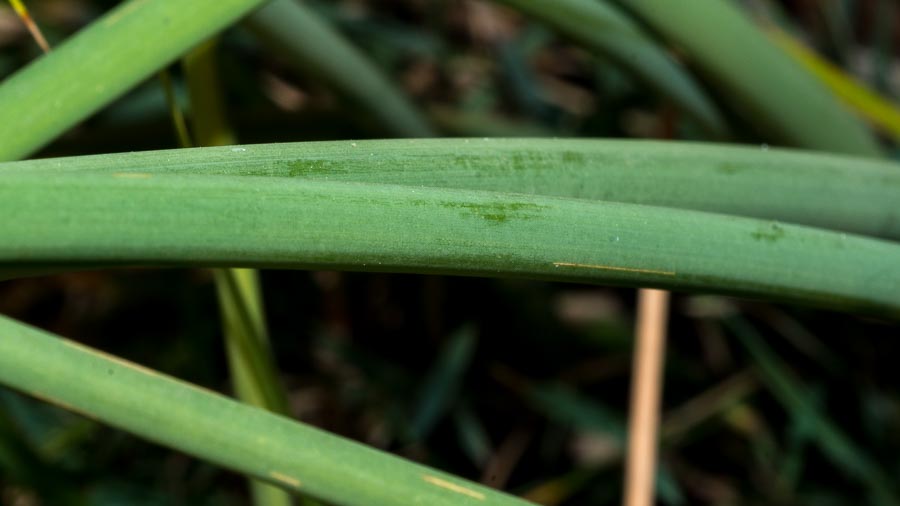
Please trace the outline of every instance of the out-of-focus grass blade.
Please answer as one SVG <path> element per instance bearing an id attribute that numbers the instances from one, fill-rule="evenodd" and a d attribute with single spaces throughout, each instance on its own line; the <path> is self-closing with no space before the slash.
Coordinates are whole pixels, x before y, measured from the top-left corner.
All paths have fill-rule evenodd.
<path id="1" fill-rule="evenodd" d="M 825 84 L 834 94 L 845 102 L 861 116 L 877 127 L 890 135 L 895 142 L 900 141 L 900 107 L 891 100 L 871 90 L 864 84 L 846 73 L 840 68 L 824 59 L 783 31 L 772 29 L 768 32 L 772 39 L 788 54 Z"/>
<path id="2" fill-rule="evenodd" d="M 488 461 L 492 452 L 492 445 L 486 429 L 481 421 L 473 410 L 465 403 L 463 403 L 454 410 L 453 418 L 460 446 L 473 463 L 481 469 Z"/>
<path id="3" fill-rule="evenodd" d="M 766 344 L 762 336 L 747 322 L 739 317 L 734 316 L 724 320 L 725 324 L 747 350 L 759 368 L 762 377 L 775 397 L 798 423 L 811 431 L 816 444 L 832 464 L 866 485 L 873 499 L 884 505 L 897 504 L 899 499 L 892 488 L 894 484 L 872 459 L 867 455 L 820 411 L 811 403 L 809 393 L 792 378 L 788 368 Z"/>
<path id="4" fill-rule="evenodd" d="M 533 487 L 523 494 L 523 498 L 545 506 L 555 506 L 561 504 L 587 485 L 596 480 L 596 471 L 593 469 L 577 469 L 564 475 L 553 478 Z"/>
<path id="5" fill-rule="evenodd" d="M 585 429 L 599 431 L 608 435 L 619 444 L 620 449 L 624 449 L 625 421 L 621 415 L 602 405 L 557 385 L 539 385 L 526 393 L 535 407 L 557 422 Z M 694 428 L 727 411 L 756 387 L 755 379 L 745 371 L 737 374 L 693 398 L 675 410 L 666 414 L 661 427 L 660 440 L 663 445 L 672 446 L 683 444 L 686 435 Z M 530 490 L 524 497 L 542 504 L 558 504 L 587 484 L 598 469 L 577 469 L 561 477 L 552 479 Z M 673 475 L 664 467 L 659 470 L 658 484 L 660 496 L 673 505 L 685 502 Z"/>
<path id="6" fill-rule="evenodd" d="M 689 435 L 692 429 L 718 414 L 724 412 L 743 401 L 747 396 L 758 388 L 758 380 L 748 371 L 743 371 L 736 374 L 697 396 L 675 410 L 665 414 L 660 429 L 660 440 L 667 445 L 676 444 L 686 439 Z"/>
<path id="7" fill-rule="evenodd" d="M 28 439 L 12 417 L 0 409 L 0 475 L 4 476 L 4 481 L 9 485 L 26 486 L 40 492 L 41 499 L 51 504 L 71 504 L 73 500 L 70 487 L 71 482 L 65 474 L 58 469 L 47 464 L 39 453 L 33 448 Z"/>
<path id="8" fill-rule="evenodd" d="M 476 347 L 476 337 L 474 328 L 465 326 L 453 334 L 447 343 L 441 351 L 436 362 L 429 373 L 424 379 L 419 394 L 419 399 L 410 422 L 410 435 L 414 441 L 422 441 L 427 437 L 441 417 L 447 412 L 461 388 L 463 379 L 470 363 Z"/>
<path id="9" fill-rule="evenodd" d="M 225 102 L 221 80 L 219 79 L 216 58 L 217 38 L 210 38 L 192 50 L 181 60 L 190 99 L 191 123 L 196 145 L 205 147 L 236 144 L 235 136 L 226 119 Z"/>
<path id="10" fill-rule="evenodd" d="M 396 135 L 406 137 L 424 137 L 434 134 L 427 121 L 394 84 L 390 82 L 371 61 L 309 8 L 295 0 L 273 0 L 247 18 L 247 24 L 275 52 L 285 54 L 300 72 L 313 75 L 377 117 L 379 127 Z"/>
<path id="11" fill-rule="evenodd" d="M 226 330 L 229 359 L 236 377 L 235 387 L 241 399 L 253 405 L 284 415 L 288 413 L 286 394 L 279 382 L 277 370 L 269 346 L 256 272 L 248 269 L 217 269 L 215 273 L 219 290 L 219 298 Z"/>
<path id="12" fill-rule="evenodd" d="M 670 99 L 714 137 L 725 137 L 728 129 L 716 106 L 687 72 L 649 37 L 625 14 L 613 5 L 598 0 L 557 0 L 550 2 L 543 0 L 497 0 L 548 24 L 589 49 L 601 54 L 634 73 L 640 79 L 659 93 Z"/>
<path id="13" fill-rule="evenodd" d="M 201 41 L 230 24 L 265 1 L 261 0 L 197 0 L 189 2 L 178 0 L 131 0 L 124 2 L 43 57 L 35 61 L 0 84 L 0 109 L 4 117 L 0 124 L 0 160 L 11 160 L 29 155 L 131 88 Z"/>
<path id="14" fill-rule="evenodd" d="M 435 106 L 428 109 L 429 118 L 447 135 L 462 137 L 514 137 L 518 138 L 529 137 L 549 137 L 553 136 L 553 131 L 536 124 L 523 121 L 519 121 L 492 114 L 461 110 L 454 108 Z"/>
<path id="15" fill-rule="evenodd" d="M 774 307 L 760 309 L 761 316 L 771 328 L 784 337 L 786 341 L 799 351 L 817 363 L 825 370 L 835 374 L 841 374 L 843 362 L 837 354 L 828 348 L 819 338 L 799 321 L 786 312 Z"/>
<path id="16" fill-rule="evenodd" d="M 23 22 L 34 39 L 43 52 L 46 53 L 50 51 L 50 46 L 36 23 L 31 16 L 28 10 L 22 1 L 23 0 L 9 0 L 14 10 Z"/>
<path id="17" fill-rule="evenodd" d="M 773 142 L 827 151 L 873 156 L 882 155 L 881 149 L 871 133 L 846 110 L 825 87 L 783 53 L 730 1 L 716 0 L 617 0 L 620 4 L 629 9 L 683 52 L 692 64 L 716 86 L 731 107 L 756 128 L 762 137 Z"/>
<path id="18" fill-rule="evenodd" d="M 8 219 L 0 221 L 0 269 L 15 269 L 122 265 L 276 267 L 502 276 L 724 293 L 769 298 L 887 316 L 900 316 L 896 287 L 900 285 L 900 244 L 794 225 L 669 208 L 499 192 L 266 177 L 59 173 L 13 171 L 0 175 L 0 212 Z"/>
<path id="19" fill-rule="evenodd" d="M 530 386 L 525 394 L 530 403 L 538 410 L 558 423 L 568 426 L 598 431 L 612 438 L 624 448 L 626 429 L 623 415 L 595 401 L 589 401 L 572 389 L 561 385 L 548 384 Z"/>
<path id="20" fill-rule="evenodd" d="M 621 451 L 625 449 L 627 428 L 624 416 L 593 400 L 589 399 L 569 388 L 552 385 L 536 385 L 528 388 L 525 395 L 535 408 L 549 418 L 563 425 L 583 430 L 600 432 L 616 443 Z M 683 504 L 683 495 L 678 485 L 666 467 L 662 465 L 657 472 L 657 477 L 655 485 L 657 493 L 665 504 Z"/>
<path id="21" fill-rule="evenodd" d="M 480 504 L 487 505 L 522 505 L 526 502 L 503 493 L 387 454 L 224 397 L 0 316 L 0 382 L 34 396 L 56 402 L 101 421 L 148 439 L 291 490 L 303 492 L 336 504 L 377 506 L 408 504 L 411 497 L 422 504 L 436 505 Z"/>
<path id="22" fill-rule="evenodd" d="M 99 172 L 127 177 L 162 174 L 209 174 L 283 177 L 428 186 L 541 194 L 694 209 L 784 221 L 900 240 L 900 164 L 836 155 L 700 144 L 640 141 L 608 141 L 561 139 L 443 140 L 356 141 L 265 145 L 150 152 L 27 161 L 0 165 L 0 175 L 12 172 Z"/>
<path id="23" fill-rule="evenodd" d="M 787 441 L 783 459 L 779 470 L 781 479 L 788 490 L 795 490 L 806 461 L 806 450 L 816 438 L 816 422 L 815 417 L 819 415 L 820 402 L 822 396 L 817 391 L 812 391 L 806 394 L 809 404 L 814 408 L 805 413 L 798 416 L 793 416 L 787 430 Z"/>
<path id="24" fill-rule="evenodd" d="M 184 115 L 179 105 L 175 88 L 170 73 L 167 69 L 163 69 L 159 74 L 160 82 L 163 88 L 167 105 L 169 109 L 169 113 L 179 146 L 183 148 L 193 147 L 194 144 L 189 133 Z"/>

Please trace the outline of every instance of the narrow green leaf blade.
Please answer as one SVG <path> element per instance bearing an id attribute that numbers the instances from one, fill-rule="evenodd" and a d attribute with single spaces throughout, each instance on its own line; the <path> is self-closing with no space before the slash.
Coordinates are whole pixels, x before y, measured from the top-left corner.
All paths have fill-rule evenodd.
<path id="1" fill-rule="evenodd" d="M 650 287 L 763 297 L 887 315 L 900 315 L 896 294 L 900 281 L 900 244 L 776 222 L 641 205 L 507 193 L 378 184 L 261 177 L 155 175 L 124 177 L 120 174 L 55 174 L 18 172 L 3 175 L 0 184 L 0 238 L 0 269 L 125 265 L 278 267 L 499 276 Z"/>
<path id="2" fill-rule="evenodd" d="M 469 366 L 477 344 L 476 331 L 470 326 L 464 326 L 452 335 L 439 354 L 436 361 L 424 379 L 419 390 L 419 399 L 410 421 L 411 438 L 415 441 L 422 441 L 429 435 L 441 417 L 446 414 L 461 389 L 465 373 Z"/>
<path id="3" fill-rule="evenodd" d="M 777 149 L 763 150 L 738 146 L 673 142 L 569 139 L 426 139 L 414 140 L 317 142 L 159 151 L 0 163 L 0 174 L 22 172 L 98 172 L 134 178 L 149 174 L 184 174 L 237 175 L 380 183 L 531 193 L 683 208 L 784 221 L 900 240 L 900 164 L 846 156 Z"/>
<path id="4" fill-rule="evenodd" d="M 104 354 L 0 316 L 0 382 L 34 396 L 51 401 L 137 435 L 291 490 L 298 491 L 338 504 L 374 506 L 408 504 L 433 505 L 523 505 L 528 503 L 498 491 L 402 459 L 230 399 L 111 356 Z"/>
<path id="5" fill-rule="evenodd" d="M 68 40 L 0 84 L 0 107 L 4 120 L 0 122 L 0 160 L 18 159 L 29 155 L 175 59 L 199 42 L 231 24 L 254 8 L 263 4 L 264 0 L 130 0 L 123 3 Z"/>
<path id="6" fill-rule="evenodd" d="M 404 137 L 422 137 L 433 135 L 433 131 L 425 118 L 395 84 L 390 81 L 366 56 L 323 20 L 310 8 L 295 0 L 273 0 L 247 18 L 246 24 L 275 52 L 285 54 L 298 71 L 316 77 L 373 114 L 377 119 L 381 128 L 396 135 Z"/>

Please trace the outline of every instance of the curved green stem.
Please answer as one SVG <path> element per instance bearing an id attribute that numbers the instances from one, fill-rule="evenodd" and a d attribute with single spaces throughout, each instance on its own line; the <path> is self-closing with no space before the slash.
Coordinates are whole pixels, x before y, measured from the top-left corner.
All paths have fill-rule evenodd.
<path id="1" fill-rule="evenodd" d="M 240 400 L 282 415 L 289 415 L 286 391 L 280 383 L 280 377 L 269 343 L 258 272 L 251 269 L 214 269 L 213 271 L 223 324 L 225 347 L 236 395 Z M 189 92 L 195 137 L 201 146 L 217 146 L 234 144 L 236 140 L 226 118 L 226 110 L 216 62 L 216 39 L 210 39 L 191 51 L 182 61 Z M 251 479 L 249 483 L 254 506 L 291 506 L 290 494 L 266 483 Z"/>
<path id="2" fill-rule="evenodd" d="M 288 490 L 301 492 L 336 504 L 378 506 L 413 504 L 441 506 L 462 504 L 523 506 L 529 503 L 495 490 L 422 466 L 194 386 L 0 316 L 0 383 L 156 442 L 271 483 Z"/>
<path id="3" fill-rule="evenodd" d="M 95 265 L 230 266 L 327 269 L 504 276 L 725 293 L 782 300 L 895 316 L 900 314 L 896 291 L 900 283 L 900 245 L 888 242 L 776 222 L 641 205 L 484 191 L 262 177 L 107 174 L 17 173 L 3 175 L 0 187 L 0 212 L 7 218 L 0 223 L 0 269 Z"/>
<path id="4" fill-rule="evenodd" d="M 900 240 L 900 166 L 892 162 L 798 151 L 673 142 L 548 139 L 446 139 L 438 140 L 353 141 L 279 144 L 148 152 L 38 160 L 0 164 L 0 175 L 20 172 L 67 173 L 96 172 L 136 177 L 146 174 L 193 174 L 282 177 L 309 180 L 351 181 L 529 193 L 683 208 L 771 219 Z"/>

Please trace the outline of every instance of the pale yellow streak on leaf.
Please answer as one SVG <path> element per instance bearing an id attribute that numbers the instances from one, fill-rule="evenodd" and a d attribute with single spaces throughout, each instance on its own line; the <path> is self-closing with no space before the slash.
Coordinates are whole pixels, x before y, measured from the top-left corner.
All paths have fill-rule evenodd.
<path id="1" fill-rule="evenodd" d="M 269 474 L 271 478 L 277 481 L 291 486 L 295 488 L 299 488 L 301 486 L 301 482 L 297 479 L 285 474 L 281 473 L 277 471 L 271 471 Z"/>
<path id="2" fill-rule="evenodd" d="M 485 496 L 483 493 L 464 487 L 438 477 L 429 475 L 423 475 L 422 479 L 429 483 L 448 490 L 480 500 L 484 500 Z"/>
<path id="3" fill-rule="evenodd" d="M 30 391 L 26 392 L 30 396 L 47 403 L 55 405 L 65 410 L 79 414 L 93 420 L 98 420 L 90 413 L 79 409 L 69 404 L 54 398 L 52 398 Z"/>
<path id="4" fill-rule="evenodd" d="M 651 269 L 635 268 L 617 266 L 601 265 L 585 264 L 565 262 L 555 262 L 552 264 L 556 267 L 568 267 L 590 269 L 637 273 L 661 275 L 666 276 L 674 276 L 677 274 L 673 271 L 667 271 Z"/>

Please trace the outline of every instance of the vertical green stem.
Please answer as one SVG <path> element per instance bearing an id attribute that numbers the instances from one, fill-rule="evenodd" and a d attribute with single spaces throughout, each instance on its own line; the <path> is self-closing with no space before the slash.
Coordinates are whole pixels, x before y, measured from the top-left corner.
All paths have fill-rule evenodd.
<path id="1" fill-rule="evenodd" d="M 179 146 L 184 148 L 189 147 L 194 145 L 189 133 L 184 116 L 178 102 L 171 76 L 167 69 L 162 69 L 159 74 L 159 78 L 163 87 L 167 103 Z"/>
<path id="2" fill-rule="evenodd" d="M 250 269 L 214 269 L 214 275 L 223 326 L 226 352 L 237 397 L 244 402 L 280 414 L 288 415 L 287 395 L 279 380 L 277 368 L 268 340 L 258 271 Z M 198 146 L 210 146 L 234 144 L 236 140 L 226 118 L 222 90 L 218 78 L 215 57 L 216 41 L 212 38 L 191 51 L 182 60 L 190 97 L 193 132 Z M 250 489 L 254 504 L 258 506 L 288 506 L 292 503 L 290 494 L 279 488 L 251 478 Z"/>

